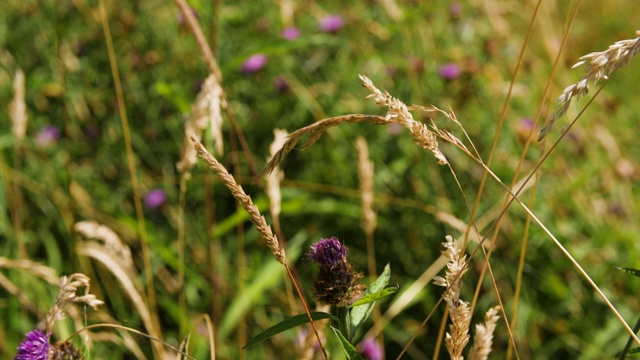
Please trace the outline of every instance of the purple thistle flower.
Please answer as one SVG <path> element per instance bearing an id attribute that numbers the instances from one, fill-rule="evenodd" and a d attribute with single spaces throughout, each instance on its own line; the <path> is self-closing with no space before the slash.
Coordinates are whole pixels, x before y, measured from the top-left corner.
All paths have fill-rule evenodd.
<path id="1" fill-rule="evenodd" d="M 384 356 L 382 348 L 376 339 L 369 337 L 365 337 L 361 342 L 359 346 L 360 353 L 365 359 L 374 360 L 383 360 Z"/>
<path id="2" fill-rule="evenodd" d="M 149 208 L 154 209 L 161 207 L 167 200 L 167 196 L 165 192 L 161 189 L 156 188 L 148 192 L 144 197 L 144 202 L 145 206 Z"/>
<path id="3" fill-rule="evenodd" d="M 60 138 L 61 134 L 59 129 L 52 125 L 48 125 L 41 129 L 37 135 L 35 141 L 38 146 L 43 147 L 51 144 L 56 142 Z"/>
<path id="4" fill-rule="evenodd" d="M 335 305 L 342 307 L 347 306 L 352 303 L 361 296 L 364 290 L 364 286 L 357 283 L 361 279 L 362 275 L 353 271 L 346 258 L 346 254 L 348 250 L 336 237 L 327 239 L 322 239 L 310 247 L 313 249 L 307 254 L 307 258 L 319 264 L 319 271 L 314 281 L 314 286 L 313 291 L 316 299 L 321 303 Z"/>
<path id="5" fill-rule="evenodd" d="M 25 340 L 21 342 L 17 349 L 18 351 L 14 359 L 15 360 L 47 360 L 49 356 L 49 350 L 50 346 L 49 341 L 50 334 L 46 334 L 42 331 L 37 329 L 26 334 Z"/>
<path id="6" fill-rule="evenodd" d="M 334 14 L 325 17 L 320 21 L 319 26 L 320 30 L 324 32 L 330 33 L 334 33 L 338 31 L 342 27 L 344 23 L 343 18 L 339 15 Z"/>
<path id="7" fill-rule="evenodd" d="M 447 63 L 440 67 L 439 72 L 439 76 L 446 80 L 451 80 L 455 79 L 461 75 L 461 70 L 458 65 L 457 65 L 453 63 Z"/>
<path id="8" fill-rule="evenodd" d="M 244 62 L 241 69 L 244 73 L 249 74 L 255 73 L 265 67 L 268 61 L 267 56 L 261 53 L 259 53 L 251 56 Z"/>
<path id="9" fill-rule="evenodd" d="M 290 41 L 297 39 L 300 35 L 300 30 L 294 26 L 292 26 L 284 29 L 281 33 L 282 38 L 283 38 Z"/>
<path id="10" fill-rule="evenodd" d="M 312 246 L 312 251 L 307 254 L 308 258 L 323 267 L 332 267 L 342 262 L 346 262 L 346 258 L 347 248 L 343 245 L 340 242 L 335 236 L 328 239 L 322 239 L 313 245 Z"/>

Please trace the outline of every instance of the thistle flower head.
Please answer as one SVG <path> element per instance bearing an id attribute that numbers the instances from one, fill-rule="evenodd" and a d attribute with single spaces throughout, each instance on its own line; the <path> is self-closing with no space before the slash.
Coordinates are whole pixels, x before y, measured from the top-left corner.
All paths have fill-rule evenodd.
<path id="1" fill-rule="evenodd" d="M 317 300 L 321 303 L 342 307 L 350 304 L 362 295 L 365 286 L 357 284 L 363 274 L 355 273 L 346 259 L 346 254 L 348 250 L 336 237 L 326 239 L 322 239 L 311 247 L 313 249 L 307 254 L 307 258 L 319 264 L 320 270 L 314 282 L 314 294 Z"/>
<path id="2" fill-rule="evenodd" d="M 313 245 L 311 247 L 312 251 L 308 253 L 308 258 L 323 267 L 332 267 L 342 262 L 346 262 L 346 254 L 348 249 L 335 237 L 333 237 L 326 239 L 322 239 Z"/>
<path id="3" fill-rule="evenodd" d="M 50 346 L 49 341 L 50 334 L 45 334 L 42 330 L 36 329 L 26 334 L 25 340 L 21 342 L 17 349 L 18 351 L 14 359 L 15 360 L 47 360 L 49 357 L 49 350 Z"/>

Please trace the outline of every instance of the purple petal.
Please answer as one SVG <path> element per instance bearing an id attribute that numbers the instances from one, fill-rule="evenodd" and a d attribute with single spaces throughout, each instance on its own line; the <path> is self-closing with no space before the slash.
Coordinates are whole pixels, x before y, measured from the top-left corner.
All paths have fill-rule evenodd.
<path id="1" fill-rule="evenodd" d="M 144 202 L 145 206 L 149 208 L 154 209 L 161 207 L 165 203 L 167 199 L 167 195 L 163 190 L 159 189 L 153 189 L 147 193 L 144 198 Z"/>
<path id="2" fill-rule="evenodd" d="M 452 80 L 460 76 L 461 74 L 461 70 L 458 65 L 452 63 L 448 63 L 440 67 L 439 72 L 440 77 L 441 77 L 447 80 Z"/>
<path id="3" fill-rule="evenodd" d="M 257 72 L 266 66 L 268 59 L 266 55 L 259 53 L 249 57 L 242 65 L 242 72 L 249 74 Z"/>
<path id="4" fill-rule="evenodd" d="M 319 27 L 321 31 L 329 33 L 334 33 L 338 31 L 342 27 L 344 23 L 343 18 L 339 15 L 330 15 L 322 19 L 319 24 Z"/>
<path id="5" fill-rule="evenodd" d="M 25 341 L 21 342 L 17 349 L 18 351 L 14 359 L 15 360 L 47 360 L 50 345 L 49 342 L 49 336 L 40 330 L 35 330 L 26 334 Z"/>
<path id="6" fill-rule="evenodd" d="M 297 39 L 300 35 L 300 31 L 298 28 L 291 26 L 293 27 L 288 27 L 283 30 L 281 34 L 282 38 L 283 38 L 290 41 Z"/>

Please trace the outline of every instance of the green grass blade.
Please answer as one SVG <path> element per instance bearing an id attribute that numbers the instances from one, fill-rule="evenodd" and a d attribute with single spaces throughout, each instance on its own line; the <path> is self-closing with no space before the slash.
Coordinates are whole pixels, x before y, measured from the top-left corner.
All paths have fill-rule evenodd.
<path id="1" fill-rule="evenodd" d="M 363 360 L 362 356 L 361 356 L 357 350 L 343 335 L 339 330 L 333 327 L 331 327 L 334 332 L 339 339 L 345 353 L 347 360 Z"/>
<path id="2" fill-rule="evenodd" d="M 290 317 L 267 329 L 250 340 L 243 348 L 244 349 L 257 344 L 273 336 L 282 332 L 304 324 L 309 323 L 309 316 L 305 313 Z M 310 312 L 311 316 L 314 321 L 318 320 L 327 319 L 337 320 L 337 318 L 330 314 L 322 312 Z"/>

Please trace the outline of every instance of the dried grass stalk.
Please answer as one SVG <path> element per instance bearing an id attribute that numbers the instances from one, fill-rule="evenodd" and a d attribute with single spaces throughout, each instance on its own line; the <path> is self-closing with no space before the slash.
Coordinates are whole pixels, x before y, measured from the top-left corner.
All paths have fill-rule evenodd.
<path id="1" fill-rule="evenodd" d="M 74 229 L 79 233 L 85 237 L 100 240 L 104 243 L 105 248 L 111 253 L 120 261 L 128 267 L 134 265 L 129 247 L 125 245 L 115 232 L 106 226 L 98 224 L 97 222 L 91 221 L 83 221 L 75 224 Z"/>
<path id="2" fill-rule="evenodd" d="M 193 145 L 199 155 L 221 178 L 226 187 L 229 189 L 234 197 L 243 208 L 249 213 L 251 221 L 253 222 L 261 236 L 275 257 L 277 261 L 286 266 L 285 251 L 279 247 L 278 241 L 265 219 L 260 213 L 258 209 L 253 203 L 250 197 L 246 194 L 242 188 L 229 173 L 225 167 L 217 161 L 195 137 L 191 137 Z"/>
<path id="3" fill-rule="evenodd" d="M 290 134 L 281 149 L 277 151 L 269 162 L 258 176 L 261 177 L 272 172 L 282 162 L 284 158 L 290 151 L 294 149 L 299 140 L 306 135 L 311 134 L 310 138 L 302 146 L 299 150 L 303 150 L 307 148 L 317 141 L 322 135 L 326 131 L 330 128 L 337 126 L 343 123 L 357 123 L 370 122 L 376 125 L 388 124 L 389 123 L 384 117 L 372 115 L 360 114 L 351 114 L 324 119 L 302 128 Z"/>
<path id="4" fill-rule="evenodd" d="M 356 146 L 358 153 L 358 169 L 360 181 L 360 186 L 361 204 L 363 211 L 363 219 L 362 226 L 364 231 L 368 234 L 373 234 L 374 231 L 377 225 L 377 217 L 376 213 L 373 209 L 373 185 L 374 167 L 373 163 L 369 158 L 368 146 L 366 140 L 359 136 L 356 141 Z"/>
<path id="5" fill-rule="evenodd" d="M 485 315 L 485 320 L 483 324 L 475 324 L 474 343 L 468 355 L 468 360 L 486 360 L 492 349 L 493 334 L 495 330 L 496 324 L 499 319 L 500 306 L 495 306 L 487 311 Z"/>
<path id="6" fill-rule="evenodd" d="M 637 54 L 640 50 L 640 30 L 636 32 L 637 38 L 619 41 L 612 45 L 607 50 L 600 52 L 594 52 L 581 57 L 579 62 L 572 67 L 573 68 L 586 64 L 585 72 L 578 82 L 567 87 L 557 100 L 559 104 L 558 108 L 549 118 L 546 125 L 539 134 L 538 141 L 542 141 L 551 130 L 556 120 L 563 116 L 567 111 L 574 97 L 577 99 L 581 96 L 586 95 L 589 90 L 589 82 L 596 84 L 603 79 L 608 79 L 609 76 L 617 70 L 627 65 Z"/>
<path id="7" fill-rule="evenodd" d="M 279 216 L 281 208 L 281 199 L 280 182 L 284 174 L 282 171 L 273 171 L 266 178 L 266 193 L 270 201 L 270 212 L 273 219 L 277 218 Z M 274 129 L 274 141 L 271 143 L 270 148 L 271 158 L 275 155 L 280 148 L 282 148 L 286 140 L 288 134 L 286 130 Z"/>
<path id="8" fill-rule="evenodd" d="M 23 140 L 26 133 L 28 119 L 25 101 L 25 77 L 22 70 L 18 69 L 15 74 L 13 86 L 14 92 L 14 96 L 12 101 L 9 106 L 9 116 L 12 122 L 12 133 L 17 140 Z"/>
<path id="9" fill-rule="evenodd" d="M 462 251 L 458 248 L 456 243 L 451 236 L 446 236 L 446 240 L 443 244 L 444 248 L 443 255 L 449 260 L 445 274 L 445 277 L 438 276 L 434 278 L 434 284 L 445 287 L 444 299 L 447 305 L 451 321 L 450 330 L 445 337 L 445 344 L 452 360 L 463 360 L 462 352 L 464 348 L 468 343 L 470 338 L 469 331 L 471 316 L 469 303 L 460 299 L 460 294 L 462 283 L 461 278 L 467 270 L 466 263 L 466 256 L 461 256 Z"/>
<path id="10" fill-rule="evenodd" d="M 191 111 L 191 114 L 185 125 L 185 144 L 181 160 L 178 162 L 177 167 L 180 172 L 185 172 L 190 170 L 195 165 L 197 156 L 195 149 L 190 144 L 190 138 L 193 136 L 201 140 L 203 131 L 210 126 L 215 145 L 216 153 L 223 154 L 222 119 L 221 109 L 227 106 L 226 101 L 223 97 L 223 91 L 221 86 L 214 74 L 210 74 L 204 82 Z"/>
<path id="11" fill-rule="evenodd" d="M 97 299 L 94 294 L 90 294 L 90 279 L 85 275 L 80 273 L 76 273 L 69 276 L 62 276 L 60 279 L 60 290 L 57 297 L 55 305 L 51 308 L 47 316 L 46 325 L 46 333 L 51 333 L 53 329 L 53 325 L 57 320 L 61 320 L 65 318 L 64 309 L 70 303 L 84 303 L 95 309 L 100 305 L 104 304 L 104 302 Z M 80 287 L 85 287 L 84 295 L 78 295 L 77 293 Z"/>
<path id="12" fill-rule="evenodd" d="M 398 123 L 408 129 L 416 144 L 421 147 L 431 152 L 436 158 L 441 166 L 448 163 L 446 159 L 438 148 L 437 138 L 436 134 L 432 131 L 424 124 L 415 120 L 405 104 L 398 99 L 393 97 L 386 91 L 382 91 L 375 87 L 370 79 L 363 75 L 359 75 L 364 87 L 368 89 L 372 92 L 366 99 L 373 99 L 378 105 L 385 106 L 389 109 L 385 118 L 389 122 L 393 122 Z"/>

